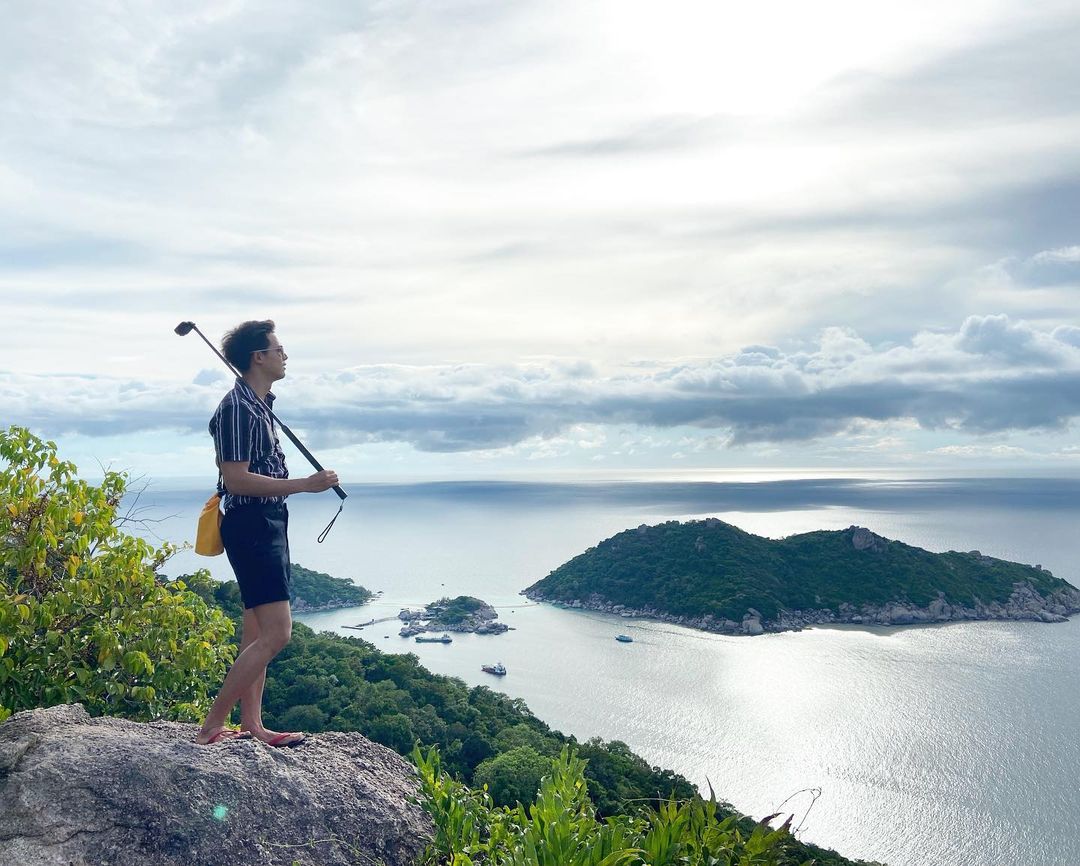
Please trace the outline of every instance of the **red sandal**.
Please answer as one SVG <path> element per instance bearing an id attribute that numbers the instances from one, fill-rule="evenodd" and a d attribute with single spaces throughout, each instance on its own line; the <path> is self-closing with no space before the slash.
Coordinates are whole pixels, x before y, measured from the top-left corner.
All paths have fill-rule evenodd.
<path id="1" fill-rule="evenodd" d="M 205 744 L 198 745 L 208 745 L 217 744 L 221 742 L 239 739 L 249 739 L 253 736 L 248 731 L 238 731 L 224 726 L 209 738 Z"/>
<path id="2" fill-rule="evenodd" d="M 274 747 L 290 747 L 299 745 L 305 741 L 306 737 L 302 732 L 286 732 L 277 735 L 269 740 L 264 742 L 268 745 Z M 285 742 L 286 738 L 299 736 L 300 739 Z"/>

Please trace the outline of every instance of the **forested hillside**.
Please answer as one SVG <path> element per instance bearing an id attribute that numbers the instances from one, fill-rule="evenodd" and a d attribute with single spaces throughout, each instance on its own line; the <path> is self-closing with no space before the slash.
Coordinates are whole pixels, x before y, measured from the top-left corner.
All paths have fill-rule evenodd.
<path id="1" fill-rule="evenodd" d="M 600 817 L 635 814 L 648 803 L 657 808 L 665 798 L 694 799 L 697 793 L 693 784 L 673 771 L 651 766 L 624 743 L 593 738 L 583 742 L 553 730 L 531 712 L 525 703 L 482 686 L 470 687 L 459 679 L 433 674 L 422 667 L 416 655 L 386 655 L 362 639 L 315 632 L 301 623 L 294 623 L 292 641 L 269 666 L 264 695 L 264 720 L 271 728 L 315 732 L 327 730 L 357 731 L 408 756 L 416 743 L 438 747 L 442 769 L 458 780 L 479 787 L 486 785 L 496 805 L 529 804 L 563 748 L 569 744 L 585 762 L 584 776 L 590 798 Z M 237 619 L 242 614 L 236 582 L 215 583 L 204 573 L 182 579 L 205 600 Z M 836 853 L 790 839 L 781 863 L 800 864 L 812 857 L 818 866 L 841 866 L 852 862 Z M 740 816 L 728 803 L 719 803 L 718 815 L 734 817 L 747 835 L 753 831 L 754 821 Z"/>

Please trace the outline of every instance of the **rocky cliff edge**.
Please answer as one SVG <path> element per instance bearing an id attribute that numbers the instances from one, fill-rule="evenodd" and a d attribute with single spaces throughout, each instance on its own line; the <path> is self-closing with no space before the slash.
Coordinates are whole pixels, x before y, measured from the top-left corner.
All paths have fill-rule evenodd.
<path id="1" fill-rule="evenodd" d="M 294 748 L 273 748 L 254 740 L 237 740 L 209 746 L 195 745 L 196 725 L 171 722 L 139 723 L 112 717 L 92 718 L 80 704 L 18 712 L 0 725 L 0 863 L 96 866 L 144 866 L 149 863 L 165 866 L 277 866 L 347 866 L 361 863 L 400 866 L 413 863 L 431 835 L 430 821 L 413 801 L 419 788 L 411 765 L 395 753 L 355 733 L 321 732 Z"/>

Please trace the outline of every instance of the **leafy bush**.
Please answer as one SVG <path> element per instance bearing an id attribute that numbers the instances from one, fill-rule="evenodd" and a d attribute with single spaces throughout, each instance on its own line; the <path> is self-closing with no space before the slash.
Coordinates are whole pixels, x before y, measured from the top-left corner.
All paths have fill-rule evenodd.
<path id="1" fill-rule="evenodd" d="M 55 443 L 43 441 L 25 429 L 13 426 L 0 434 L 0 618 L 0 721 L 14 711 L 80 701 L 91 714 L 123 716 L 142 721 L 153 719 L 200 720 L 210 706 L 209 688 L 220 683 L 236 649 L 229 641 L 234 632 L 234 623 L 179 581 L 169 582 L 156 573 L 176 548 L 166 544 L 159 549 L 122 531 L 118 507 L 127 485 L 127 475 L 109 471 L 100 487 L 79 480 L 75 465 L 57 458 Z M 209 581 L 205 571 L 194 579 Z"/>
<path id="2" fill-rule="evenodd" d="M 537 753 L 551 757 L 560 751 L 557 743 L 545 737 L 539 732 L 525 724 L 517 724 L 501 730 L 494 738 L 493 744 L 500 753 L 523 746 L 529 746 Z"/>
<path id="3" fill-rule="evenodd" d="M 657 809 L 599 820 L 587 793 L 584 771 L 586 762 L 565 747 L 558 758 L 549 759 L 532 806 L 496 807 L 487 792 L 471 790 L 442 770 L 438 751 L 416 749 L 411 756 L 419 771 L 423 808 L 433 817 L 435 835 L 421 862 L 454 866 L 644 866 L 771 866 L 791 861 L 786 858 L 785 843 L 791 839 L 786 825 L 776 830 L 761 822 L 748 831 L 736 817 L 719 815 L 716 802 L 695 797 L 681 802 L 671 798 Z"/>
<path id="4" fill-rule="evenodd" d="M 551 761 L 526 744 L 503 752 L 481 763 L 474 772 L 473 783 L 486 789 L 496 804 L 502 806 L 530 803 L 538 788 L 541 779 L 550 768 Z"/>

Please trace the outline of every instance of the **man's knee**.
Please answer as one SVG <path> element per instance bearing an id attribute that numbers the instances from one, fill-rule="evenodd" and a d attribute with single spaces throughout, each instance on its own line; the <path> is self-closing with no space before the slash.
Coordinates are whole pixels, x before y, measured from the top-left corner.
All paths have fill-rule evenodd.
<path id="1" fill-rule="evenodd" d="M 288 601 L 264 604 L 252 609 L 253 613 L 259 624 L 258 639 L 275 654 L 285 647 L 291 639 L 292 622 Z"/>
<path id="2" fill-rule="evenodd" d="M 258 639 L 276 654 L 282 650 L 291 641 L 291 623 L 283 628 L 264 629 L 261 631 Z"/>

